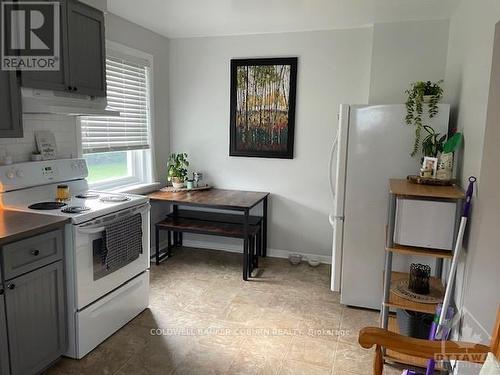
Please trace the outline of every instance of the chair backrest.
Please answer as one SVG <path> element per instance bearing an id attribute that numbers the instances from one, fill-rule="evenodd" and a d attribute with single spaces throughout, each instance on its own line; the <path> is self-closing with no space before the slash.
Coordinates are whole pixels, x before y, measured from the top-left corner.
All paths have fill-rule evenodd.
<path id="1" fill-rule="evenodd" d="M 492 353 L 498 358 L 496 359 L 500 359 L 500 305 L 497 311 L 497 314 L 496 323 L 495 323 L 492 334 L 492 338 L 491 345 L 490 345 Z"/>

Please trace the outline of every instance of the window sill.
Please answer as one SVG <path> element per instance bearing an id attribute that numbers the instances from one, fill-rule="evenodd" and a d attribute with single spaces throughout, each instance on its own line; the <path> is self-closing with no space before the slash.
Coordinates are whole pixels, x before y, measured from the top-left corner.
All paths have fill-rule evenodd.
<path id="1" fill-rule="evenodd" d="M 152 183 L 146 183 L 131 185 L 126 186 L 118 188 L 112 190 L 112 192 L 121 193 L 140 194 L 144 195 L 158 190 L 161 186 L 161 182 L 154 182 Z"/>

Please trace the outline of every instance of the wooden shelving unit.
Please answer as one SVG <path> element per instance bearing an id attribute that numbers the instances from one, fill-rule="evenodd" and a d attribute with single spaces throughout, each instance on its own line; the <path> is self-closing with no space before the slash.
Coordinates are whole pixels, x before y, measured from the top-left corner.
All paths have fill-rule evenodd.
<path id="1" fill-rule="evenodd" d="M 395 292 L 390 291 L 389 301 L 384 303 L 386 305 L 390 307 L 403 309 L 431 314 L 434 314 L 437 304 L 431 303 L 420 303 L 409 300 L 401 297 L 394 293 Z M 396 281 L 409 278 L 409 273 L 396 272 L 392 271 L 391 282 L 392 283 Z M 444 295 L 444 288 L 441 280 L 435 277 L 431 277 L 430 284 L 435 288 L 442 291 Z"/>
<path id="2" fill-rule="evenodd" d="M 451 259 L 453 255 L 452 251 L 418 247 L 404 246 L 393 242 L 395 221 L 396 201 L 397 197 L 441 201 L 456 202 L 458 208 L 464 198 L 464 193 L 460 188 L 453 186 L 446 187 L 419 185 L 411 183 L 406 180 L 390 179 L 388 220 L 385 253 L 384 292 L 381 315 L 381 327 L 399 334 L 399 327 L 395 316 L 389 315 L 390 309 L 402 309 L 431 314 L 435 313 L 437 304 L 421 303 L 406 299 L 398 295 L 391 290 L 391 284 L 400 280 L 410 278 L 408 273 L 392 271 L 392 258 L 394 253 L 400 254 L 432 257 L 436 259 L 436 277 L 431 277 L 430 283 L 432 287 L 444 293 L 444 287 L 439 275 L 441 275 L 442 263 L 444 259 Z M 427 361 L 421 358 L 404 355 L 386 350 L 384 361 L 415 367 L 425 368 Z"/>
<path id="3" fill-rule="evenodd" d="M 433 258 L 451 259 L 453 255 L 451 251 L 435 249 L 416 247 L 407 246 L 394 244 L 391 248 L 386 248 L 386 252 L 387 251 L 410 255 L 425 256 L 435 257 Z"/>

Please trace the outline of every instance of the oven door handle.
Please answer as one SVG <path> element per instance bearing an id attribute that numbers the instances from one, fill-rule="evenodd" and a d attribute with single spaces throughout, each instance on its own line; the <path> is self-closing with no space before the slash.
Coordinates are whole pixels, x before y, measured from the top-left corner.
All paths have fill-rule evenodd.
<path id="1" fill-rule="evenodd" d="M 107 229 L 104 227 L 97 227 L 95 228 L 91 228 L 87 229 L 83 228 L 78 228 L 78 231 L 84 234 L 94 234 L 103 232 Z"/>

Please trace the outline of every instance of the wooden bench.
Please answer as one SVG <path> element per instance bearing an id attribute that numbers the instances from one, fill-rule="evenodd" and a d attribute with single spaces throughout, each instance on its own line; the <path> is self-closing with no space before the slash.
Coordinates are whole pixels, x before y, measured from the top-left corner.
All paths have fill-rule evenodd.
<path id="1" fill-rule="evenodd" d="M 177 239 L 176 234 L 189 233 L 244 239 L 244 219 L 242 215 L 190 210 L 179 210 L 170 214 L 162 221 L 156 223 L 155 228 L 156 254 L 155 254 L 157 266 L 164 259 L 170 256 L 173 246 L 178 245 L 182 245 L 182 238 Z M 243 255 L 243 279 L 246 280 L 253 270 L 258 267 L 258 256 L 262 254 L 262 218 L 257 216 L 249 216 L 249 224 L 247 233 L 249 242 L 249 249 L 244 248 Z M 159 243 L 160 231 L 167 230 L 167 250 L 162 254 Z M 172 236 L 174 240 L 172 243 Z"/>

